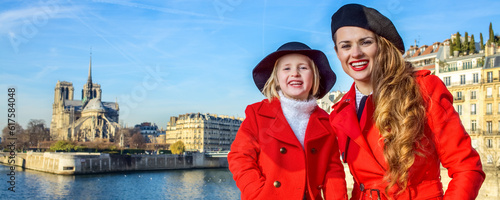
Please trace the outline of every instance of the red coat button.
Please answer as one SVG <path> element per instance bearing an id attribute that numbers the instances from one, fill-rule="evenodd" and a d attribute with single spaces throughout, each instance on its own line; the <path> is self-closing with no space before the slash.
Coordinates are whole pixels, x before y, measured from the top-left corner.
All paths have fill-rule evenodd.
<path id="1" fill-rule="evenodd" d="M 287 149 L 285 147 L 281 147 L 283 148 L 280 148 L 280 153 L 284 154 L 287 153 Z"/>
<path id="2" fill-rule="evenodd" d="M 274 185 L 274 187 L 278 188 L 282 185 L 281 184 L 279 181 L 275 181 L 273 185 Z"/>

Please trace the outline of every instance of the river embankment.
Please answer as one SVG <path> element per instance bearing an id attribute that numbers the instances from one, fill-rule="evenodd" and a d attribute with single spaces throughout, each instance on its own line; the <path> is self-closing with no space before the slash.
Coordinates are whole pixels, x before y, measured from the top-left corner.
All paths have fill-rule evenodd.
<path id="1" fill-rule="evenodd" d="M 22 168 L 57 174 L 68 175 L 106 173 L 110 172 L 131 171 L 163 170 L 170 169 L 188 169 L 211 168 L 217 168 L 228 167 L 227 161 L 227 157 L 214 157 L 201 153 L 194 153 L 182 155 L 165 154 L 155 155 L 136 154 L 130 155 L 120 155 L 101 153 L 88 153 L 76 152 L 72 153 L 54 152 L 46 152 L 42 153 L 36 152 L 30 152 L 26 153 L 20 153 L 16 154 L 15 158 L 9 157 L 9 154 L 0 155 L 0 163 L 7 165 L 14 165 Z"/>

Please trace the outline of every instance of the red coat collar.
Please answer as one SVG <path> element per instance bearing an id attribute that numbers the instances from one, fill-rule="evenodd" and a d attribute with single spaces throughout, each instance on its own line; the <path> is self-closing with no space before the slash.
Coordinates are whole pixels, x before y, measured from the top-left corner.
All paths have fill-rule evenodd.
<path id="1" fill-rule="evenodd" d="M 281 104 L 279 99 L 274 99 L 270 103 L 266 98 L 261 106 L 257 111 L 257 114 L 269 118 L 272 122 L 270 128 L 265 132 L 269 135 L 283 142 L 298 146 L 302 146 L 301 145 L 287 121 L 282 111 Z M 316 105 L 316 108 L 311 115 L 306 129 L 306 134 L 304 143 L 305 147 L 309 141 L 316 140 L 332 134 L 326 126 L 329 126 L 328 121 L 328 115 Z"/>
<path id="2" fill-rule="evenodd" d="M 373 115 L 374 107 L 371 94 L 367 99 L 361 119 L 358 121 L 356 110 L 356 101 L 355 84 L 353 83 L 350 90 L 346 93 L 340 101 L 332 107 L 333 109 L 331 115 L 331 124 L 338 130 L 337 134 L 344 134 L 349 137 L 359 146 L 370 154 L 374 159 L 375 157 L 368 143 L 366 138 L 372 128 L 373 128 L 374 124 L 372 117 Z M 379 164 L 383 162 L 379 161 Z"/>

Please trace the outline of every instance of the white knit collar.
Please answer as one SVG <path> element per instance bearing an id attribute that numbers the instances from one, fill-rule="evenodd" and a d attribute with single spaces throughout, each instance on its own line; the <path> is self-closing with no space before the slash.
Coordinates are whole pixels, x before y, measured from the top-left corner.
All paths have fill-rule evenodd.
<path id="1" fill-rule="evenodd" d="M 283 109 L 283 110 L 287 110 L 298 113 L 306 113 L 310 115 L 313 112 L 317 105 L 316 98 L 312 98 L 308 100 L 304 101 L 289 98 L 285 97 L 281 90 L 279 91 L 278 92 L 280 97 L 281 105 Z"/>
<path id="2" fill-rule="evenodd" d="M 281 105 L 283 113 L 290 127 L 304 149 L 305 133 L 309 119 L 312 113 L 317 106 L 316 97 L 306 101 L 303 101 L 287 98 L 283 95 L 282 91 L 279 91 Z"/>

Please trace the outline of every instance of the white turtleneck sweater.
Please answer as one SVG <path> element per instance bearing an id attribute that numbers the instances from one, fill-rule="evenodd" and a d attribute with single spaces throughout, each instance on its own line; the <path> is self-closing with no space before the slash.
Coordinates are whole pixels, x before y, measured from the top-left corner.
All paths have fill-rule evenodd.
<path id="1" fill-rule="evenodd" d="M 304 149 L 304 143 L 305 133 L 309 120 L 310 116 L 313 112 L 317 105 L 315 97 L 307 101 L 303 101 L 287 98 L 283 95 L 282 91 L 279 91 L 279 93 L 282 110 L 287 121 Z"/>

